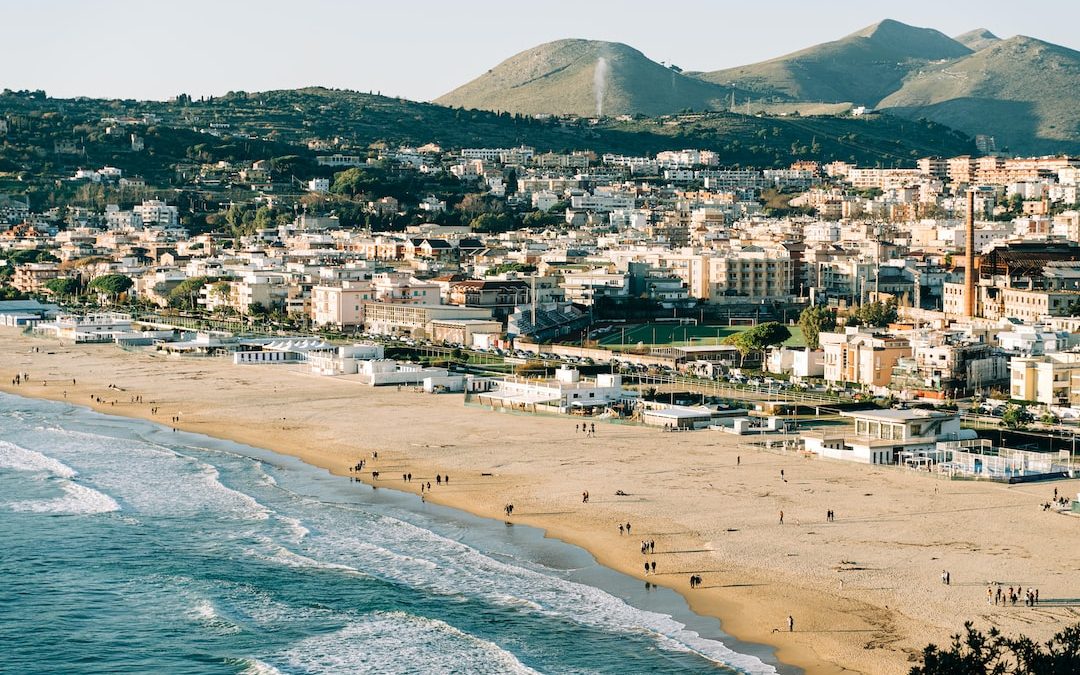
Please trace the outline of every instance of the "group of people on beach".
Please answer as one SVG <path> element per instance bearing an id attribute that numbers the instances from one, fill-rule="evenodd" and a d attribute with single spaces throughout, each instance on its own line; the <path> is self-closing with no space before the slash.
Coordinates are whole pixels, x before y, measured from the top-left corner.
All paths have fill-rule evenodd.
<path id="1" fill-rule="evenodd" d="M 1024 589 L 1018 586 L 1016 587 L 1009 586 L 1006 590 L 999 585 L 987 587 L 987 604 L 1006 606 L 1007 605 L 1015 606 L 1020 597 L 1023 596 L 1025 606 L 1032 607 L 1036 606 L 1039 602 L 1039 590 L 1031 588 Z"/>
<path id="2" fill-rule="evenodd" d="M 619 531 L 621 535 L 624 534 L 630 534 L 631 530 L 631 525 L 628 521 L 624 526 L 621 522 L 618 526 Z"/>
<path id="3" fill-rule="evenodd" d="M 700 586 L 702 582 L 702 577 L 696 574 L 690 576 L 690 588 L 696 588 Z"/>
<path id="4" fill-rule="evenodd" d="M 586 437 L 590 437 L 595 436 L 596 432 L 596 427 L 595 423 L 588 424 L 586 423 L 582 423 L 580 424 L 575 424 L 575 433 L 582 432 L 586 434 Z"/>
<path id="5" fill-rule="evenodd" d="M 12 386 L 19 386 L 25 383 L 28 383 L 30 379 L 28 372 L 19 372 L 13 377 L 12 382 Z"/>
<path id="6" fill-rule="evenodd" d="M 1069 507 L 1070 502 L 1069 498 L 1063 496 L 1059 497 L 1058 489 L 1055 487 L 1053 491 L 1053 497 L 1052 502 L 1045 502 L 1042 507 L 1043 511 L 1050 511 L 1053 507 L 1064 508 Z"/>

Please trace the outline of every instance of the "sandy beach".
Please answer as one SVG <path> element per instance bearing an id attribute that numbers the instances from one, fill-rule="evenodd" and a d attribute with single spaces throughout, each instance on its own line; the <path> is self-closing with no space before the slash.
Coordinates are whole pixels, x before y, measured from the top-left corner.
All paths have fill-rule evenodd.
<path id="1" fill-rule="evenodd" d="M 419 493 L 421 482 L 433 484 L 428 500 L 501 520 L 505 503 L 514 504 L 513 519 L 589 550 L 601 563 L 684 594 L 696 612 L 721 618 L 725 630 L 740 639 L 776 645 L 778 658 L 814 673 L 904 673 L 926 642 L 943 643 L 967 621 L 1043 640 L 1080 618 L 1075 589 L 1080 578 L 1080 519 L 1041 510 L 1054 491 L 1075 497 L 1080 481 L 1015 486 L 944 480 L 907 471 L 748 450 L 733 436 L 708 431 L 672 434 L 644 427 L 599 423 L 594 438 L 575 431 L 575 420 L 494 412 L 463 404 L 461 395 L 432 395 L 362 386 L 353 381 L 307 375 L 285 366 L 235 366 L 226 359 L 179 359 L 144 351 L 129 352 L 112 345 L 65 345 L 0 328 L 0 390 L 89 406 L 109 414 L 146 418 L 175 427 L 274 450 L 345 475 L 359 459 L 369 461 L 360 477 L 381 487 Z M 1039 588 L 1042 603 L 1036 608 L 987 604 L 986 588 L 991 583 Z M 655 540 L 655 554 L 641 555 L 641 540 Z M 29 372 L 30 383 L 13 386 L 16 372 Z M 702 576 L 701 588 L 690 589 L 690 574 Z M 644 575 L 644 562 L 656 562 L 656 574 Z M 436 474 L 450 476 L 450 483 L 436 486 Z M 618 524 L 631 523 L 631 534 L 620 534 Z M 951 585 L 941 583 L 942 569 L 950 571 Z M 787 632 L 787 616 L 794 617 L 794 632 Z M 835 522 L 826 521 L 826 510 L 835 511 Z"/>

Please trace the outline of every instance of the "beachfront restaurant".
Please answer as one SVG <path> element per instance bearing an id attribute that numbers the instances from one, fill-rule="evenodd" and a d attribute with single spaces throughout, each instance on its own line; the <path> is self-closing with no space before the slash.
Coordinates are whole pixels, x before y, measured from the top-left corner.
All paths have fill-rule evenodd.
<path id="1" fill-rule="evenodd" d="M 841 416 L 852 420 L 853 424 L 842 428 L 808 431 L 801 434 L 805 450 L 828 458 L 872 464 L 895 464 L 918 457 L 929 458 L 925 462 L 932 464 L 937 462 L 937 442 L 962 440 L 966 436 L 974 436 L 974 432 L 961 430 L 959 416 L 954 413 L 917 409 L 901 410 L 892 409 L 843 412 Z"/>
<path id="2" fill-rule="evenodd" d="M 636 394 L 623 389 L 620 374 L 599 374 L 595 380 L 582 380 L 577 369 L 563 367 L 557 370 L 554 379 L 532 379 L 512 377 L 492 382 L 491 390 L 477 393 L 475 399 L 478 403 L 497 409 L 513 409 L 531 412 L 546 411 L 552 412 L 590 414 L 613 407 L 632 399 L 636 401 Z"/>
<path id="3" fill-rule="evenodd" d="M 33 330 L 36 334 L 49 336 L 60 340 L 77 344 L 114 342 L 118 335 L 128 335 L 132 333 L 132 319 L 129 314 L 109 312 L 81 315 L 68 314 L 59 316 L 55 321 L 36 324 Z"/>

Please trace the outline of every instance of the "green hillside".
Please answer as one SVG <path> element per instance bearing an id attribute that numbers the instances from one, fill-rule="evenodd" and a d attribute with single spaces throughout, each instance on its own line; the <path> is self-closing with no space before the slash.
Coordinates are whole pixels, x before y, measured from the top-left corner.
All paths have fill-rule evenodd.
<path id="1" fill-rule="evenodd" d="M 871 106 L 898 89 L 909 73 L 933 61 L 958 58 L 970 54 L 970 49 L 936 30 L 909 26 L 892 20 L 886 20 L 838 40 L 815 46 L 764 62 L 701 74 L 701 78 L 710 82 L 751 90 L 759 96 L 805 101 L 846 102 Z"/>
<path id="2" fill-rule="evenodd" d="M 647 58 L 640 52 L 624 44 L 589 40 L 568 39 L 543 44 L 510 57 L 476 79 L 438 98 L 435 102 L 447 106 L 528 114 L 544 114 L 588 116 L 633 114 L 656 115 L 672 113 L 687 109 L 699 110 L 723 108 L 731 90 L 681 74 L 677 67 L 666 67 Z"/>
<path id="3" fill-rule="evenodd" d="M 836 117 L 763 116 L 713 113 L 664 118 L 642 118 L 624 122 L 606 119 L 600 124 L 462 110 L 357 92 L 313 88 L 255 93 L 236 93 L 206 100 L 168 102 L 46 98 L 25 93 L 0 93 L 0 115 L 9 120 L 9 133 L 0 146 L 0 190 L 22 191 L 28 180 L 47 183 L 80 167 L 118 166 L 128 175 L 142 175 L 153 185 L 169 185 L 175 178 L 175 164 L 221 161 L 245 162 L 274 157 L 276 166 L 311 168 L 316 154 L 306 146 L 311 139 L 338 139 L 358 153 L 376 143 L 392 145 L 437 142 L 445 148 L 534 146 L 538 151 L 592 150 L 599 153 L 652 154 L 666 149 L 697 148 L 717 150 L 724 165 L 783 167 L 798 159 L 847 160 L 869 165 L 911 165 L 918 156 L 962 154 L 973 151 L 971 139 L 942 126 L 883 115 L 864 118 Z M 85 156 L 55 153 L 56 142 L 72 141 L 85 150 Z M 144 118 L 111 135 L 109 117 Z M 145 137 L 146 152 L 130 151 L 129 133 Z"/>
<path id="4" fill-rule="evenodd" d="M 994 135 L 998 147 L 1025 154 L 1049 154 L 1061 152 L 1080 152 L 1080 108 L 1076 103 L 1080 85 L 1080 52 L 1023 36 L 998 41 L 963 59 L 930 67 L 910 75 L 900 89 L 880 102 L 879 107 L 910 118 L 926 117 L 969 133 Z"/>

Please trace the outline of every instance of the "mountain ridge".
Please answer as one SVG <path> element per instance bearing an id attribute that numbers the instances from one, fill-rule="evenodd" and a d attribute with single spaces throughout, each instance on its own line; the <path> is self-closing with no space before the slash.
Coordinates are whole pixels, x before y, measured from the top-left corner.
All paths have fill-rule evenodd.
<path id="1" fill-rule="evenodd" d="M 530 115 L 663 115 L 689 110 L 725 110 L 734 107 L 745 112 L 784 108 L 792 112 L 812 110 L 835 112 L 837 105 L 860 105 L 914 119 L 923 117 L 973 134 L 997 137 L 999 146 L 1019 152 L 1080 152 L 1080 114 L 1070 111 L 1068 101 L 1080 98 L 1080 52 L 1025 36 L 1002 39 L 981 27 L 952 38 L 933 28 L 920 28 L 887 18 L 840 38 L 756 63 L 708 72 L 686 71 L 651 61 L 642 52 L 621 43 L 566 39 L 540 45 L 511 56 L 487 72 L 437 99 L 436 103 L 455 107 L 515 112 Z M 605 78 L 597 76 L 600 61 L 606 62 Z"/>
<path id="2" fill-rule="evenodd" d="M 717 109 L 722 107 L 723 88 L 683 74 L 678 68 L 665 66 L 649 59 L 640 51 L 622 43 L 577 39 L 563 39 L 542 44 L 509 57 L 475 79 L 437 98 L 434 102 L 441 105 L 535 115 L 542 114 L 592 116 L 632 114 L 657 115 L 684 109 Z"/>

